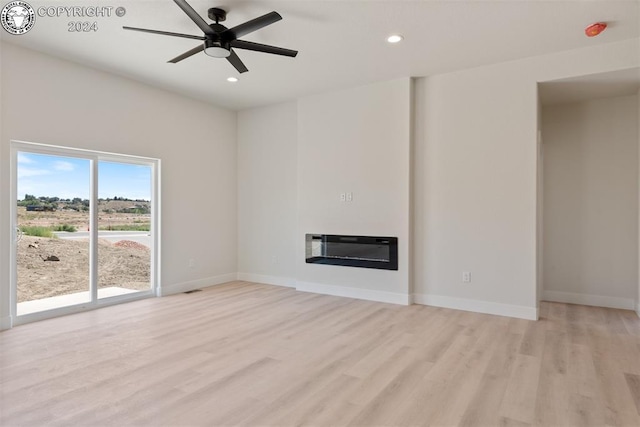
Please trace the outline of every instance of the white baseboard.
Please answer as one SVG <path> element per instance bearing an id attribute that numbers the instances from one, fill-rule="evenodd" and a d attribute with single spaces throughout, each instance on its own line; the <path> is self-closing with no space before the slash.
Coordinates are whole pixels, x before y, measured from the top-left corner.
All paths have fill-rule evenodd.
<path id="1" fill-rule="evenodd" d="M 159 296 L 166 296 L 198 289 L 221 284 L 237 280 L 237 273 L 230 273 L 227 274 L 185 282 L 169 285 L 163 285 L 159 292 Z"/>
<path id="2" fill-rule="evenodd" d="M 413 302 L 419 304 L 447 308 L 495 315 L 518 318 L 529 320 L 538 320 L 538 312 L 536 307 L 530 307 L 513 305 L 486 301 L 436 295 L 424 294 L 413 294 Z"/>
<path id="3" fill-rule="evenodd" d="M 405 294 L 357 288 L 339 286 L 307 282 L 302 282 L 298 281 L 296 285 L 296 290 L 304 292 L 309 292 L 321 294 L 345 297 L 381 302 L 404 305 L 410 305 L 410 296 Z"/>
<path id="4" fill-rule="evenodd" d="M 2 330 L 6 330 L 11 329 L 12 325 L 12 320 L 11 316 L 5 316 L 0 318 L 0 331 Z"/>
<path id="5" fill-rule="evenodd" d="M 635 306 L 635 301 L 632 299 L 585 294 L 545 290 L 543 292 L 543 300 L 546 301 L 567 303 L 612 308 L 621 309 L 634 310 Z"/>
<path id="6" fill-rule="evenodd" d="M 280 286 L 295 288 L 296 286 L 296 280 L 293 278 L 265 275 L 249 273 L 238 273 L 237 280 L 266 284 Z"/>

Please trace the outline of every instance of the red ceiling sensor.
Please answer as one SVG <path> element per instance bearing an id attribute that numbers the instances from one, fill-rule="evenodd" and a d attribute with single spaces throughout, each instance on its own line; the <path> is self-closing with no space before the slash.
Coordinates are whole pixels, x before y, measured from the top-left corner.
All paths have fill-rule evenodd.
<path id="1" fill-rule="evenodd" d="M 587 37 L 594 37 L 598 35 L 604 31 L 607 27 L 607 24 L 603 22 L 600 22 L 589 25 L 585 30 L 585 33 Z"/>

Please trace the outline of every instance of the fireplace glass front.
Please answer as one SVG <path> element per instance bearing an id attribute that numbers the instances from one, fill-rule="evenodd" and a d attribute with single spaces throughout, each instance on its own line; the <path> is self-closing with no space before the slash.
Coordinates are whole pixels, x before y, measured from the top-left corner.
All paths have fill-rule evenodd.
<path id="1" fill-rule="evenodd" d="M 306 234 L 306 263 L 313 263 L 390 270 L 398 270 L 397 237 L 392 237 L 310 234 Z"/>

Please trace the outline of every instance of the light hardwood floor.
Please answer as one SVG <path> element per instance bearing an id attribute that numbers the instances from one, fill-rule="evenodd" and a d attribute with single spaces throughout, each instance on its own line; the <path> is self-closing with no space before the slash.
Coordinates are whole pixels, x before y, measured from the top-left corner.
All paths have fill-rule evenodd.
<path id="1" fill-rule="evenodd" d="M 286 288 L 236 281 L 195 293 L 145 300 L 26 325 L 0 333 L 0 426 L 46 426 L 303 425 L 324 426 L 425 425 L 516 426 L 640 426 L 640 321 L 634 312 L 554 303 L 543 303 L 541 320 L 537 322 L 416 305 L 408 307 L 299 292 Z"/>

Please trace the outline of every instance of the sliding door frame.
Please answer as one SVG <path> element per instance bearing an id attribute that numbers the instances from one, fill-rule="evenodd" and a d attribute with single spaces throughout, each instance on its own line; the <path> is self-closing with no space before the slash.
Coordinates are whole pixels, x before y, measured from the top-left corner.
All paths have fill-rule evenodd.
<path id="1" fill-rule="evenodd" d="M 159 295 L 160 283 L 160 255 L 161 251 L 160 238 L 160 159 L 64 147 L 12 140 L 10 150 L 11 178 L 10 201 L 11 229 L 10 272 L 10 301 L 12 326 L 83 311 Z M 90 160 L 90 186 L 89 233 L 90 237 L 89 278 L 91 301 L 29 314 L 17 315 L 17 187 L 18 183 L 17 170 L 17 158 L 19 152 L 78 158 Z M 98 163 L 101 161 L 147 166 L 151 167 L 151 221 L 150 288 L 144 291 L 98 299 Z"/>

